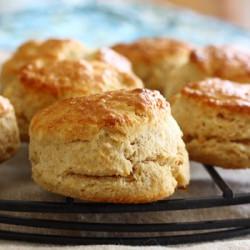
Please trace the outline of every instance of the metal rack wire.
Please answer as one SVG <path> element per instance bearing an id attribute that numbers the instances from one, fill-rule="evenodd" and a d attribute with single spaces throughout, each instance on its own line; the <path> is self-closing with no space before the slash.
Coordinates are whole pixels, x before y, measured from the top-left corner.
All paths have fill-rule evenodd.
<path id="1" fill-rule="evenodd" d="M 250 218 L 244 218 L 221 220 L 208 220 L 192 222 L 145 224 L 111 223 L 93 223 L 63 220 L 45 219 L 40 219 L 32 217 L 14 216 L 9 214 L 11 212 L 45 213 L 60 214 L 58 213 L 71 214 L 85 214 L 130 213 L 139 212 L 144 213 L 148 212 L 165 211 L 184 210 L 206 208 L 244 204 L 250 203 L 250 193 L 235 193 L 228 185 L 222 177 L 213 166 L 204 165 L 204 167 L 223 194 L 210 197 L 177 199 L 165 200 L 147 204 L 119 204 L 97 203 L 90 203 L 76 202 L 70 198 L 66 198 L 64 202 L 21 201 L 5 200 L 0 200 L 0 224 L 20 226 L 22 227 L 31 228 L 33 233 L 10 230 L 0 230 L 0 239 L 24 241 L 27 242 L 75 245 L 80 244 L 84 245 L 99 244 L 115 244 L 138 245 L 165 245 L 209 241 L 219 239 L 223 239 L 250 234 Z M 121 237 L 98 237 L 75 236 L 56 234 L 50 234 L 34 233 L 35 230 L 40 228 L 55 229 L 60 232 L 67 230 L 82 232 L 116 232 L 127 233 L 131 236 Z M 138 237 L 135 233 L 164 233 L 170 233 L 172 234 L 161 236 L 152 236 Z M 7 215 L 4 212 L 9 212 Z"/>

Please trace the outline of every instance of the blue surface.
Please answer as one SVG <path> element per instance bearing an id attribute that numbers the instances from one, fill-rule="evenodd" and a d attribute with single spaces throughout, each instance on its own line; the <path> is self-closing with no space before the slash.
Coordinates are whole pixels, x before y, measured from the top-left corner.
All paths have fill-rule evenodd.
<path id="1" fill-rule="evenodd" d="M 51 37 L 60 37 L 64 38 L 69 37 L 81 40 L 89 46 L 94 47 L 104 45 L 108 45 L 120 41 L 130 41 L 139 37 L 152 36 L 165 36 L 177 38 L 191 42 L 195 44 L 206 44 L 210 43 L 217 44 L 230 43 L 239 44 L 245 47 L 249 47 L 250 41 L 250 33 L 237 27 L 212 18 L 201 16 L 188 11 L 181 10 L 171 7 L 161 7 L 143 3 L 133 3 L 129 1 L 77 1 L 77 4 L 66 4 L 62 1 L 57 0 L 50 4 L 44 4 L 40 6 L 30 5 L 28 9 L 14 13 L 0 13 L 0 49 L 12 50 L 25 40 L 33 38 L 41 39 Z"/>

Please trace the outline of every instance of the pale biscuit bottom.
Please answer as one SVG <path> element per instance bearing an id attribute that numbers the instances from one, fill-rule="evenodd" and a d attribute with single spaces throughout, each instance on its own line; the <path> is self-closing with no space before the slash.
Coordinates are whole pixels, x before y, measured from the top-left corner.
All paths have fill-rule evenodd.
<path id="1" fill-rule="evenodd" d="M 97 136 L 96 140 L 89 142 L 76 142 L 61 144 L 42 143 L 31 141 L 32 151 L 30 155 L 33 167 L 33 178 L 36 182 L 47 190 L 53 192 L 79 199 L 101 202 L 138 203 L 149 202 L 163 199 L 172 195 L 177 187 L 186 187 L 189 182 L 189 162 L 184 143 L 180 140 L 176 143 L 177 151 L 173 150 L 166 158 L 163 151 L 159 151 L 160 147 L 154 144 L 160 139 L 161 133 L 156 134 L 155 138 L 151 140 L 151 147 L 145 147 L 143 151 L 143 146 L 150 138 L 146 136 L 137 136 L 136 143 L 129 141 L 120 142 L 109 137 L 104 133 Z M 140 154 L 139 158 L 134 154 Z M 155 147 L 156 151 L 152 151 Z"/>
<path id="2" fill-rule="evenodd" d="M 170 168 L 166 166 L 160 166 L 156 163 L 152 162 L 138 164 L 132 174 L 126 177 L 116 176 L 89 176 L 71 173 L 66 173 L 61 176 L 56 176 L 48 172 L 41 173 L 37 171 L 33 171 L 33 177 L 36 182 L 49 191 L 72 197 L 78 199 L 100 202 L 132 203 L 140 203 L 159 200 L 169 196 L 173 194 L 177 185 L 177 183 L 171 172 Z"/>
<path id="3" fill-rule="evenodd" d="M 186 143 L 188 151 L 190 152 L 190 158 L 197 161 L 207 164 L 212 165 L 217 165 L 224 168 L 235 168 L 233 169 L 250 168 L 250 146 L 249 142 L 230 141 L 228 140 L 223 141 L 218 141 L 218 139 L 212 139 L 204 141 L 200 140 L 194 138 Z"/>
<path id="4" fill-rule="evenodd" d="M 123 157 L 119 149 L 113 151 L 113 155 L 109 156 L 98 142 L 96 144 L 90 143 L 86 145 L 80 142 L 71 143 L 59 145 L 53 145 L 32 143 L 32 149 L 31 160 L 33 164 L 32 172 L 33 178 L 36 182 L 47 190 L 53 192 L 79 199 L 101 202 L 138 203 L 148 202 L 166 198 L 173 194 L 177 187 L 187 187 L 190 177 L 188 156 L 183 142 L 181 140 L 176 153 L 176 155 L 165 160 L 161 159 L 158 155 L 146 158 L 141 160 Z M 91 152 L 88 159 L 87 153 L 89 149 L 97 154 L 95 157 Z M 130 150 L 124 148 L 124 153 Z M 43 148 L 42 153 L 39 147 Z M 71 149 L 69 154 L 66 153 Z M 96 151 L 98 147 L 100 151 Z M 82 158 L 86 155 L 86 159 Z M 117 168 L 119 164 L 120 168 Z"/>
<path id="5" fill-rule="evenodd" d="M 149 202 L 163 199 L 172 195 L 177 187 L 186 187 L 189 182 L 189 162 L 187 153 L 183 144 L 181 144 L 175 157 L 164 165 L 158 158 L 147 159 L 134 164 L 131 159 L 132 167 L 131 171 L 127 171 L 127 175 L 124 171 L 115 174 L 115 168 L 113 174 L 107 174 L 112 172 L 112 165 L 106 173 L 104 168 L 92 169 L 83 171 L 85 166 L 74 166 L 75 162 L 72 161 L 74 155 L 62 156 L 62 152 L 66 152 L 69 146 L 74 154 L 79 150 L 79 155 L 88 147 L 82 147 L 81 143 L 77 142 L 66 145 L 47 146 L 45 145 L 42 146 L 45 152 L 52 152 L 46 164 L 42 161 L 44 154 L 42 153 L 38 154 L 33 151 L 32 158 L 33 165 L 32 176 L 35 181 L 44 188 L 49 191 L 79 199 L 94 201 L 105 202 L 134 203 L 138 203 Z M 50 165 L 54 163 L 50 160 L 53 160 L 55 165 L 59 165 L 61 160 L 61 169 Z M 37 149 L 36 145 L 32 145 L 34 149 Z M 93 171 L 96 171 L 96 175 L 93 175 Z M 97 162 L 92 164 L 98 164 L 98 158 Z M 105 161 L 102 165 L 105 166 Z"/>
<path id="6" fill-rule="evenodd" d="M 166 198 L 172 195 L 177 187 L 186 187 L 189 182 L 189 164 L 188 155 L 181 146 L 177 154 L 176 161 L 176 165 L 172 165 L 173 161 L 163 165 L 159 162 L 155 160 L 146 160 L 133 165 L 132 172 L 125 176 L 120 175 L 94 176 L 90 174 L 82 174 L 74 167 L 68 169 L 60 172 L 55 167 L 49 167 L 43 163 L 37 163 L 33 169 L 33 179 L 40 185 L 48 191 L 79 199 L 100 202 L 131 203 L 139 203 L 150 202 Z M 37 159 L 33 159 L 34 164 Z"/>

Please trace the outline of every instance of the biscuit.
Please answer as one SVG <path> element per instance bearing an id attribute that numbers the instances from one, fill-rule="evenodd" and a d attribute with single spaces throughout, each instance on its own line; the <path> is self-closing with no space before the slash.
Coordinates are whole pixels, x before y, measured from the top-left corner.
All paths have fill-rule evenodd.
<path id="1" fill-rule="evenodd" d="M 142 81 L 131 72 L 128 73 L 119 71 L 114 67 L 102 62 L 97 61 L 75 60 L 76 61 L 68 60 L 54 61 L 45 63 L 38 60 L 23 67 L 18 76 L 18 79 L 4 89 L 3 95 L 10 99 L 15 108 L 22 141 L 28 141 L 28 129 L 30 121 L 36 112 L 58 100 L 70 97 L 81 96 L 88 95 L 110 90 L 125 89 L 131 89 L 143 86 Z"/>
<path id="2" fill-rule="evenodd" d="M 163 38 L 144 38 L 129 44 L 118 44 L 113 46 L 112 48 L 119 53 L 127 57 L 132 63 L 134 71 L 143 81 L 146 87 L 152 89 L 156 89 L 162 92 L 164 91 L 166 85 L 171 84 L 171 82 L 169 82 L 169 78 L 172 72 L 178 70 L 182 65 L 186 63 L 189 57 L 191 50 L 191 46 L 186 43 L 178 41 L 173 39 Z"/>
<path id="3" fill-rule="evenodd" d="M 12 156 L 14 155 L 18 148 L 20 143 L 19 138 L 19 134 L 15 115 L 13 107 L 7 99 L 1 96 L 0 97 L 0 162 L 4 162 L 3 161 L 8 159 Z"/>
<path id="4" fill-rule="evenodd" d="M 129 203 L 140 203 L 149 202 L 165 198 L 174 193 L 176 187 L 185 187 L 189 182 L 189 165 L 188 156 L 182 138 L 182 134 L 170 111 L 170 106 L 159 92 L 145 89 L 135 89 L 133 90 L 117 90 L 89 96 L 65 99 L 57 102 L 36 114 L 32 120 L 30 128 L 30 145 L 29 149 L 33 178 L 37 184 L 52 192 L 79 199 L 100 202 Z"/>
<path id="5" fill-rule="evenodd" d="M 250 84 L 242 84 L 215 78 L 203 81 L 187 84 L 171 101 L 173 115 L 180 126 L 184 134 L 184 138 L 191 160 L 193 160 L 208 164 L 219 166 L 226 168 L 250 168 Z"/>
<path id="6" fill-rule="evenodd" d="M 129 73 L 132 71 L 132 66 L 129 60 L 127 60 L 127 58 L 121 55 L 113 50 L 109 48 L 105 48 L 105 47 L 94 51 L 87 54 L 86 53 L 85 59 L 89 61 L 99 61 L 104 62 L 114 67 L 118 70 L 122 72 Z"/>
<path id="7" fill-rule="evenodd" d="M 50 40 L 40 41 L 30 40 L 21 45 L 9 59 L 3 64 L 0 79 L 1 84 L 3 89 L 14 80 L 16 80 L 16 77 L 22 67 L 29 63 L 33 62 L 35 60 L 41 60 L 42 62 L 63 60 L 67 59 L 68 60 L 73 60 L 78 59 L 83 57 L 87 50 L 80 42 L 72 40 L 66 39 L 48 39 Z"/>
<path id="8" fill-rule="evenodd" d="M 169 98 L 181 90 L 182 87 L 189 82 L 194 82 L 204 80 L 208 78 L 218 77 L 222 79 L 227 80 L 244 83 L 250 82 L 250 53 L 242 50 L 235 47 L 229 46 L 214 46 L 210 45 L 202 48 L 196 48 L 189 54 L 189 58 L 186 63 L 180 66 L 178 70 L 172 71 L 169 77 L 169 84 L 165 85 L 164 95 Z"/>

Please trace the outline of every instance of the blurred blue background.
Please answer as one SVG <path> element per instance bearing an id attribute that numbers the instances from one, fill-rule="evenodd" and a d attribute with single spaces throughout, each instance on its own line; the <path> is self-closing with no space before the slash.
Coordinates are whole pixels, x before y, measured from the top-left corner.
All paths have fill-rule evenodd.
<path id="1" fill-rule="evenodd" d="M 165 36 L 177 38 L 191 42 L 195 44 L 204 44 L 213 43 L 217 44 L 232 43 L 248 48 L 250 40 L 250 33 L 240 28 L 212 18 L 201 16 L 192 12 L 177 9 L 173 7 L 154 5 L 148 2 L 120 1 L 122 0 L 108 1 L 97 1 L 81 0 L 67 1 L 63 0 L 45 1 L 24 0 L 16 1 L 11 0 L 5 1 L 0 1 L 0 50 L 11 51 L 22 42 L 28 39 L 41 39 L 50 37 L 71 38 L 79 39 L 89 46 L 94 47 L 105 45 L 109 45 L 121 41 L 129 41 L 140 37 L 151 36 Z"/>

